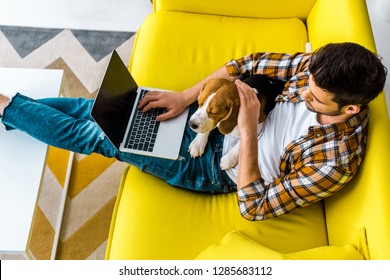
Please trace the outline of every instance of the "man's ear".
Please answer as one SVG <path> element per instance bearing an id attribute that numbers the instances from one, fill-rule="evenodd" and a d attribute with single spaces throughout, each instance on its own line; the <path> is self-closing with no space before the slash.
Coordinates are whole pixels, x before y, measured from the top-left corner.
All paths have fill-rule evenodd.
<path id="1" fill-rule="evenodd" d="M 342 110 L 344 113 L 353 115 L 359 113 L 361 108 L 359 105 L 348 105 L 344 106 Z"/>
<path id="2" fill-rule="evenodd" d="M 230 109 L 228 113 L 220 122 L 218 126 L 219 131 L 223 134 L 228 134 L 233 131 L 233 130 L 237 125 L 238 116 L 239 106 L 235 106 L 232 102 L 230 105 Z"/>

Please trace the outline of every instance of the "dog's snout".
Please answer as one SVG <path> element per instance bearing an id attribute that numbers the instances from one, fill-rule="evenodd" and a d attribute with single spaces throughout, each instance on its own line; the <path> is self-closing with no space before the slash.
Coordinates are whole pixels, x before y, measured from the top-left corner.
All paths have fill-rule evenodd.
<path id="1" fill-rule="evenodd" d="M 193 123 L 190 119 L 188 122 L 188 126 L 192 129 L 197 129 L 199 126 L 200 125 Z"/>

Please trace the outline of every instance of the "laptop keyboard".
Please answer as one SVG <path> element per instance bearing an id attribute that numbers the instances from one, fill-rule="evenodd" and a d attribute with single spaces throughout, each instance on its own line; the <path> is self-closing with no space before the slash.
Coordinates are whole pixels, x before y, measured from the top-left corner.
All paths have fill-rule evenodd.
<path id="1" fill-rule="evenodd" d="M 127 142 L 125 146 L 130 149 L 152 152 L 154 147 L 160 122 L 156 122 L 156 117 L 163 112 L 164 112 L 164 108 L 156 108 L 144 113 L 140 110 L 137 110 L 134 117 L 130 127 L 129 134 L 127 138 Z M 146 90 L 141 90 L 141 99 L 148 91 Z"/>

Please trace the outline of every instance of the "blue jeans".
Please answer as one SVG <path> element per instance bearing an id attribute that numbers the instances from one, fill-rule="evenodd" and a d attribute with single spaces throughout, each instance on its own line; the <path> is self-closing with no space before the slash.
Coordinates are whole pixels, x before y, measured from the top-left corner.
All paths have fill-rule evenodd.
<path id="1" fill-rule="evenodd" d="M 144 171 L 160 178 L 174 186 L 196 191 L 212 193 L 223 193 L 236 191 L 236 184 L 227 176 L 225 172 L 220 170 L 219 164 L 222 155 L 223 135 L 216 130 L 211 133 L 203 156 L 198 158 L 192 158 L 188 152 L 188 146 L 196 135 L 190 128 L 186 127 L 178 160 L 171 160 L 151 157 L 121 152 L 117 150 L 90 116 L 93 100 L 81 98 L 50 98 L 35 100 L 18 93 L 6 108 L 3 115 L 2 120 L 7 129 L 18 129 L 49 145 L 83 154 L 98 153 L 107 157 L 114 158 L 138 167 Z M 193 104 L 190 109 L 190 115 L 194 112 L 197 104 Z"/>

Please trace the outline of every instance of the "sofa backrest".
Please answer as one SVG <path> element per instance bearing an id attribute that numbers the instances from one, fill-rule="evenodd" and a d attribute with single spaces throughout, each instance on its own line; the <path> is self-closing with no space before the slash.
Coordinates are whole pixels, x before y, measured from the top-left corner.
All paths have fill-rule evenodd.
<path id="1" fill-rule="evenodd" d="M 308 36 L 314 50 L 330 42 L 349 42 L 347 41 L 358 43 L 375 52 L 375 45 L 372 31 L 365 0 L 317 0 L 312 9 L 307 19 Z"/>
<path id="2" fill-rule="evenodd" d="M 154 7 L 155 11 L 176 11 L 206 14 L 211 14 L 238 17 L 269 18 L 286 18 L 297 17 L 301 19 L 306 19 L 316 0 L 281 0 L 277 1 L 271 0 L 243 0 L 239 1 L 233 0 L 194 0 L 190 1 L 180 0 L 154 0 Z"/>

